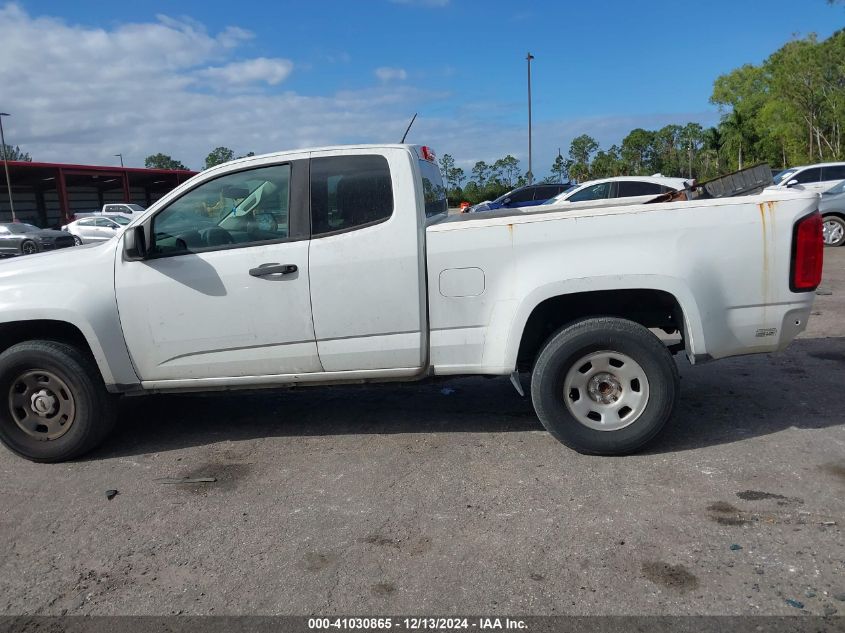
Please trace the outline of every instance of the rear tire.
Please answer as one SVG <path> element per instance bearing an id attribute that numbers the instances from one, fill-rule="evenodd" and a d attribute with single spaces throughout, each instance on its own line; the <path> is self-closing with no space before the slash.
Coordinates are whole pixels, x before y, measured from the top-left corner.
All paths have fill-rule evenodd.
<path id="1" fill-rule="evenodd" d="M 531 395 L 535 410 L 542 424 L 559 441 L 581 453 L 599 455 L 619 455 L 632 453 L 642 448 L 657 436 L 673 413 L 679 390 L 679 376 L 674 360 L 665 345 L 645 327 L 625 319 L 603 317 L 581 320 L 564 327 L 548 340 L 535 362 L 531 382 Z"/>
<path id="2" fill-rule="evenodd" d="M 34 241 L 30 240 L 26 240 L 21 244 L 20 251 L 22 255 L 27 255 L 37 253 L 38 249 L 37 245 Z"/>
<path id="3" fill-rule="evenodd" d="M 115 409 L 113 397 L 107 391 L 95 364 L 85 353 L 73 346 L 55 341 L 34 340 L 16 344 L 0 354 L 0 441 L 16 454 L 35 462 L 60 462 L 78 457 L 98 446 L 112 429 L 115 421 Z"/>
<path id="4" fill-rule="evenodd" d="M 823 217 L 824 242 L 826 246 L 837 247 L 845 244 L 845 219 L 835 215 L 828 215 Z"/>

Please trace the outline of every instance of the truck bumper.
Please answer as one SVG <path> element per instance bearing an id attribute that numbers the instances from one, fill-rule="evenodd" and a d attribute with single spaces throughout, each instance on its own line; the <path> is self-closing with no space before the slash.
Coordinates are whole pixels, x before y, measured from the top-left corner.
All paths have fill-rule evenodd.
<path id="1" fill-rule="evenodd" d="M 712 319 L 710 323 L 721 323 L 724 327 L 716 331 L 705 332 L 706 350 L 695 350 L 694 358 L 697 363 L 706 358 L 716 359 L 747 354 L 776 352 L 785 348 L 806 328 L 812 307 L 812 297 L 808 300 L 785 303 L 750 306 L 740 306 L 727 309 L 723 320 L 718 318 Z"/>

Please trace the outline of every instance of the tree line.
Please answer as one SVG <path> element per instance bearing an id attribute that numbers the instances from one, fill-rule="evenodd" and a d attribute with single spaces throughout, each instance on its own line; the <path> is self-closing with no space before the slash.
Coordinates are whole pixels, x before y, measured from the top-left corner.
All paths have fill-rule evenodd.
<path id="1" fill-rule="evenodd" d="M 581 134 L 572 140 L 566 154 L 559 153 L 551 162 L 545 182 L 581 181 L 612 176 L 661 174 L 704 180 L 764 161 L 776 168 L 833 160 L 845 160 L 845 32 L 844 28 L 823 41 L 813 35 L 788 42 L 759 65 L 747 64 L 716 78 L 709 102 L 719 107 L 720 119 L 716 126 L 706 128 L 695 122 L 668 125 L 656 130 L 637 128 L 631 131 L 618 143 L 603 149 L 596 139 L 587 134 Z M 519 161 L 510 154 L 493 162 L 477 161 L 468 173 L 456 165 L 452 156 L 446 153 L 439 161 L 451 204 L 465 200 L 473 203 L 498 197 L 509 190 L 533 181 L 533 175 L 522 172 Z M 144 163 L 147 168 L 187 169 L 186 165 L 169 155 L 158 153 L 146 157 Z M 212 150 L 205 159 L 205 169 L 236 158 L 234 150 L 221 146 Z M 5 146 L 9 160 L 33 160 L 18 147 Z"/>
<path id="2" fill-rule="evenodd" d="M 21 150 L 19 146 L 14 146 L 3 144 L 1 149 L 3 155 L 7 161 L 12 161 L 33 162 L 30 154 Z"/>
<path id="3" fill-rule="evenodd" d="M 732 169 L 763 161 L 779 167 L 801 164 L 845 159 L 842 128 L 845 123 L 845 28 L 822 42 L 814 35 L 789 42 L 759 65 L 746 64 L 719 78 L 715 82 L 711 102 L 719 106 L 723 114 L 717 130 L 726 168 Z"/>
<path id="4" fill-rule="evenodd" d="M 844 28 L 822 42 L 814 35 L 788 42 L 759 65 L 747 64 L 715 79 L 710 102 L 719 107 L 721 121 L 708 129 L 695 122 L 667 125 L 657 130 L 635 128 L 618 143 L 603 150 L 596 139 L 587 134 L 581 134 L 572 140 L 566 155 L 559 153 L 552 162 L 546 182 L 578 181 L 623 175 L 662 175 L 705 180 L 762 162 L 776 168 L 819 162 L 845 160 L 845 32 Z M 479 160 L 471 171 L 471 179 L 464 185 L 467 176 L 449 155 L 444 155 L 440 163 L 452 204 L 464 200 L 474 203 L 494 198 L 531 180 L 530 174 L 515 175 L 504 167 L 517 162 L 511 155 L 489 164 Z"/>
<path id="5" fill-rule="evenodd" d="M 225 146 L 221 146 L 214 149 L 206 156 L 204 169 L 208 169 L 217 165 L 239 158 L 253 156 L 256 154 L 251 151 L 242 156 L 236 156 L 233 150 Z M 147 168 L 167 169 L 176 170 L 187 170 L 190 169 L 180 161 L 175 159 L 168 155 L 162 153 L 158 153 L 146 157 L 144 163 Z"/>

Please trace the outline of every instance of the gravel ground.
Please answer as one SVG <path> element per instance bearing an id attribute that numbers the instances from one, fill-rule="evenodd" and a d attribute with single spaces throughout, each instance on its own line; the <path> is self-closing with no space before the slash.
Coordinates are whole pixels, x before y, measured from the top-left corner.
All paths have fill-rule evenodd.
<path id="1" fill-rule="evenodd" d="M 124 400 L 119 429 L 105 447 L 81 462 L 48 466 L 32 464 L 0 449 L 0 614 L 455 614 L 845 614 L 845 416 L 841 399 L 845 386 L 845 248 L 826 250 L 826 279 L 807 333 L 782 354 L 732 359 L 693 368 L 681 360 L 682 401 L 673 423 L 647 453 L 623 458 L 585 457 L 564 448 L 540 428 L 528 401 L 517 396 L 506 379 L 471 378 L 400 386 L 318 388 L 246 394 L 161 396 Z M 213 483 L 168 484 L 161 477 L 216 477 Z M 120 493 L 107 501 L 109 488 Z"/>

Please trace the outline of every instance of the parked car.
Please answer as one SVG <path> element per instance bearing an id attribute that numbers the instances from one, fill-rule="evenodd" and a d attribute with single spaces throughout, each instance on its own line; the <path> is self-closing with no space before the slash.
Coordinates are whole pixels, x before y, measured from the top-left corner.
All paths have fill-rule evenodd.
<path id="1" fill-rule="evenodd" d="M 819 208 L 823 221 L 823 233 L 824 243 L 829 246 L 842 246 L 845 242 L 845 179 L 837 185 L 822 193 Z"/>
<path id="2" fill-rule="evenodd" d="M 74 246 L 74 241 L 71 235 L 62 231 L 47 229 L 42 229 L 30 224 L 18 222 L 12 223 L 0 223 L 0 255 L 26 255 L 51 250 Z"/>
<path id="3" fill-rule="evenodd" d="M 773 176 L 774 183 L 771 188 L 778 189 L 787 188 L 798 185 L 807 190 L 821 193 L 836 185 L 845 178 L 845 162 L 835 162 L 788 168 Z"/>
<path id="4" fill-rule="evenodd" d="M 523 186 L 507 193 L 492 201 L 486 201 L 473 206 L 467 210 L 471 213 L 507 208 L 526 207 L 540 205 L 568 188 L 571 184 L 550 184 L 544 183 Z"/>
<path id="5" fill-rule="evenodd" d="M 72 235 L 75 243 L 79 245 L 88 243 L 105 241 L 115 236 L 120 228 L 129 224 L 130 220 L 126 217 L 122 215 L 101 215 L 90 217 L 84 217 L 61 227 L 62 231 L 66 231 Z"/>
<path id="6" fill-rule="evenodd" d="M 564 192 L 546 202 L 546 205 L 576 205 L 580 207 L 638 204 L 652 199 L 661 194 L 684 189 L 688 186 L 688 181 L 681 178 L 673 178 L 656 175 L 630 177 L 624 176 L 607 178 L 589 181 L 572 186 Z"/>
<path id="7" fill-rule="evenodd" d="M 530 373 L 530 396 L 539 419 L 556 438 L 581 452 L 624 455 L 654 439 L 671 417 L 679 395 L 678 369 L 672 353 L 684 353 L 692 364 L 739 355 L 780 351 L 806 327 L 822 270 L 822 234 L 817 195 L 797 189 L 730 198 L 686 200 L 653 205 L 613 207 L 615 212 L 562 213 L 553 205 L 532 213 L 448 214 L 445 189 L 433 152 L 424 146 L 370 145 L 282 152 L 228 163 L 201 172 L 163 197 L 115 238 L 99 246 L 0 265 L 0 440 L 15 453 L 39 462 L 65 461 L 92 449 L 106 437 L 116 417 L 115 395 L 319 384 L 407 381 L 452 375 L 506 375 L 522 394 L 522 373 Z M 224 212 L 209 226 L 208 200 L 222 200 Z M 679 334 L 677 342 L 663 342 L 651 329 Z"/>
<path id="8" fill-rule="evenodd" d="M 127 203 L 109 203 L 103 205 L 102 209 L 91 211 L 86 211 L 82 212 L 78 211 L 73 213 L 73 220 L 77 220 L 88 217 L 92 217 L 104 215 L 119 215 L 131 219 L 143 213 L 145 209 L 139 205 Z"/>

